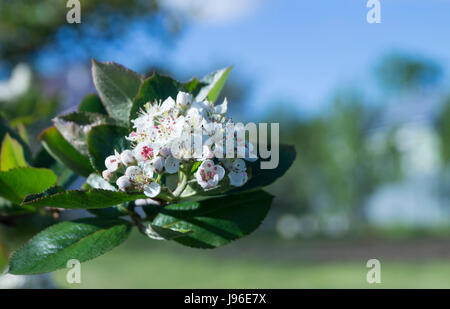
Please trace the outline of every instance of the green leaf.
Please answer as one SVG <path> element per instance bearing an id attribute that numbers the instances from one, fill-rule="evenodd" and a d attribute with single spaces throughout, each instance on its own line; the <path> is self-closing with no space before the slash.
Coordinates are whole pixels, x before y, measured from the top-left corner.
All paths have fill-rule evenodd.
<path id="1" fill-rule="evenodd" d="M 155 100 L 160 100 L 164 101 L 166 99 L 170 96 L 175 100 L 179 90 L 184 90 L 183 85 L 170 77 L 155 73 L 143 82 L 135 99 L 132 106 L 130 114 L 130 120 L 137 118 L 138 113 L 143 106 L 149 101 L 152 105 Z"/>
<path id="2" fill-rule="evenodd" d="M 201 82 L 195 77 L 190 80 L 190 81 L 183 83 L 185 90 L 186 91 L 190 93 L 195 97 L 197 96 L 200 91 L 202 87 L 209 85 L 206 83 Z"/>
<path id="3" fill-rule="evenodd" d="M 248 182 L 242 187 L 236 188 L 230 191 L 231 193 L 244 191 L 256 188 L 263 187 L 267 186 L 275 182 L 278 178 L 282 177 L 291 166 L 295 160 L 296 154 L 295 147 L 291 145 L 279 145 L 279 162 L 278 166 L 274 169 L 260 169 L 260 160 L 251 163 L 247 162 L 247 164 L 251 169 L 251 176 Z"/>
<path id="4" fill-rule="evenodd" d="M 18 141 L 13 138 L 7 132 L 2 143 L 0 154 L 0 171 L 7 171 L 7 170 L 19 167 L 24 167 L 28 165 L 25 159 L 24 155 L 23 148 Z"/>
<path id="5" fill-rule="evenodd" d="M 67 141 L 76 149 L 83 155 L 88 156 L 87 136 L 91 128 L 101 124 L 114 124 L 117 122 L 115 120 L 107 116 L 100 114 L 96 113 L 84 112 L 76 112 L 65 115 L 57 117 L 53 119 L 54 125 Z"/>
<path id="6" fill-rule="evenodd" d="M 185 236 L 191 233 L 193 231 L 185 230 L 181 230 L 173 228 L 166 228 L 152 224 L 147 225 L 147 230 L 146 232 L 147 236 L 153 239 L 162 240 L 169 240 L 184 236 Z"/>
<path id="7" fill-rule="evenodd" d="M 96 94 L 87 94 L 83 99 L 80 104 L 78 108 L 78 111 L 83 112 L 89 112 L 102 114 L 107 115 L 107 112 L 100 99 Z"/>
<path id="8" fill-rule="evenodd" d="M 266 216 L 270 207 L 273 197 L 269 194 L 263 191 L 254 191 L 245 193 L 237 194 L 224 197 L 206 199 L 206 200 L 181 203 L 169 205 L 162 209 L 159 215 L 154 219 L 153 224 L 161 227 L 192 231 L 192 233 L 186 236 L 176 238 L 175 241 L 187 246 L 199 248 L 213 248 L 221 246 L 251 233 L 258 227 Z"/>
<path id="9" fill-rule="evenodd" d="M 126 149 L 130 149 L 130 142 L 124 137 L 128 136 L 129 130 L 123 127 L 112 125 L 100 125 L 91 129 L 88 135 L 88 150 L 91 161 L 98 172 L 105 170 L 105 159 L 109 156 L 114 154 L 114 150 L 121 152 Z"/>
<path id="10" fill-rule="evenodd" d="M 228 67 L 217 71 L 210 74 L 205 77 L 200 81 L 207 86 L 203 86 L 196 97 L 196 101 L 202 101 L 207 98 L 211 102 L 215 102 L 219 95 L 227 79 L 232 67 Z"/>
<path id="11" fill-rule="evenodd" d="M 116 206 L 115 206 L 110 207 L 97 209 L 88 209 L 87 211 L 92 214 L 98 217 L 107 218 L 117 218 L 122 217 L 127 215 L 127 213 Z"/>
<path id="12" fill-rule="evenodd" d="M 4 118 L 0 116 L 0 140 L 3 140 L 6 134 L 9 134 L 11 137 L 19 142 L 23 148 L 24 152 L 24 156 L 27 162 L 31 162 L 32 158 L 31 152 L 28 145 L 21 137 L 19 133 L 12 129 Z"/>
<path id="13" fill-rule="evenodd" d="M 1 241 L 0 242 L 0 272 L 3 273 L 4 268 L 7 266 L 8 262 L 8 255 L 6 247 L 5 247 Z"/>
<path id="14" fill-rule="evenodd" d="M 193 163 L 190 173 L 191 175 L 195 173 L 198 169 L 199 166 L 201 165 L 202 161 L 197 161 Z"/>
<path id="15" fill-rule="evenodd" d="M 122 204 L 105 208 L 93 209 L 88 209 L 88 211 L 96 216 L 110 218 L 115 218 L 127 215 L 127 211 L 128 203 L 122 203 Z M 114 186 L 98 175 L 93 173 L 87 178 L 86 182 L 87 186 L 92 188 L 99 189 L 109 190 L 114 191 L 119 191 Z"/>
<path id="16" fill-rule="evenodd" d="M 133 201 L 137 199 L 146 198 L 145 194 L 118 192 L 108 190 L 98 189 L 90 189 L 85 191 L 77 190 L 70 190 L 49 195 L 45 192 L 37 195 L 26 196 L 22 204 L 23 205 L 39 206 L 46 207 L 44 206 L 71 209 L 87 209 L 104 208 L 109 207 L 123 203 Z"/>
<path id="17" fill-rule="evenodd" d="M 0 196 L 5 198 L 17 204 L 21 203 L 25 196 L 41 192 L 56 184 L 57 179 L 52 170 L 40 168 L 22 167 L 23 168 L 18 168 L 7 171 L 0 172 Z"/>
<path id="18" fill-rule="evenodd" d="M 41 142 L 44 147 L 51 155 L 53 157 L 61 163 L 80 175 L 86 177 L 93 172 L 93 169 L 90 162 L 88 158 L 84 156 L 73 147 L 70 144 L 61 134 L 55 127 L 50 127 L 41 133 L 39 138 Z"/>
<path id="19" fill-rule="evenodd" d="M 47 197 L 54 195 L 58 193 L 62 193 L 66 191 L 61 187 L 62 186 L 56 185 L 49 188 L 44 191 L 39 193 L 31 194 L 27 195 L 22 202 L 22 204 L 27 201 L 29 201 L 40 198 Z"/>
<path id="20" fill-rule="evenodd" d="M 94 84 L 105 107 L 109 115 L 115 119 L 125 124 L 128 124 L 130 114 L 130 110 L 133 104 L 133 100 L 137 95 L 142 82 L 141 77 L 136 73 L 118 64 L 110 62 L 98 62 L 93 59 L 92 62 L 92 69 Z"/>
<path id="21" fill-rule="evenodd" d="M 9 273 L 19 275 L 44 273 L 67 267 L 67 262 L 72 259 L 76 259 L 81 262 L 88 261 L 109 251 L 121 244 L 129 236 L 131 229 L 131 225 L 127 222 L 123 220 L 117 220 L 94 218 L 88 218 L 69 222 L 65 222 L 54 225 L 46 229 L 38 234 L 12 255 L 9 265 Z"/>

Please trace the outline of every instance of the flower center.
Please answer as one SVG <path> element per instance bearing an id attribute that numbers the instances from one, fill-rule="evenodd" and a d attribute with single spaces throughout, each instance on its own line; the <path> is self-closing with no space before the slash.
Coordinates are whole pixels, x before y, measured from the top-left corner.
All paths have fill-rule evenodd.
<path id="1" fill-rule="evenodd" d="M 205 171 L 205 169 L 201 169 L 200 171 L 200 175 L 203 181 L 207 182 L 208 181 L 215 178 L 213 177 L 218 173 L 214 172 L 217 170 L 217 167 L 213 167 L 214 171 Z M 210 167 L 210 164 L 207 166 Z"/>
<path id="2" fill-rule="evenodd" d="M 153 157 L 153 148 L 147 147 L 149 146 L 144 146 L 142 150 L 141 155 L 144 157 L 144 161 L 148 160 L 148 159 Z"/>

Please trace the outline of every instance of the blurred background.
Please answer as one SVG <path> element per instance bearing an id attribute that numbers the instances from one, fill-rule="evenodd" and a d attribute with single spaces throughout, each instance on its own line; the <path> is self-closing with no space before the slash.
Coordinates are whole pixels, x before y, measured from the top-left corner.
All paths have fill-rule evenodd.
<path id="1" fill-rule="evenodd" d="M 450 43 L 448 39 L 450 2 L 442 0 L 411 0 L 381 1 L 381 24 L 368 24 L 366 1 L 208 0 L 147 0 L 81 1 L 81 24 L 68 24 L 66 2 L 58 0 L 0 0 L 0 113 L 28 142 L 35 152 L 39 147 L 36 137 L 55 115 L 73 110 L 85 95 L 95 91 L 90 73 L 90 58 L 117 62 L 142 74 L 160 71 L 184 80 L 230 65 L 234 67 L 222 95 L 228 98 L 231 116 L 237 121 L 280 122 L 280 141 L 296 145 L 297 159 L 286 175 L 267 190 L 276 196 L 269 216 L 258 231 L 239 242 L 211 251 L 183 248 L 173 243 L 153 241 L 135 233 L 129 242 L 104 256 L 82 265 L 82 284 L 67 285 L 64 270 L 53 274 L 57 286 L 67 288 L 313 288 L 379 287 L 412 288 L 450 287 Z M 24 242 L 20 235 L 30 224 L 20 220 L 0 228 L 0 265 L 8 252 Z M 366 262 L 374 258 L 381 261 L 382 284 L 368 284 Z"/>

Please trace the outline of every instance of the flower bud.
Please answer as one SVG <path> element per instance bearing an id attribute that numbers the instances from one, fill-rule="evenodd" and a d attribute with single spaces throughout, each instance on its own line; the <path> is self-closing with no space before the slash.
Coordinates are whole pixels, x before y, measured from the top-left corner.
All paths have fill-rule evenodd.
<path id="1" fill-rule="evenodd" d="M 160 174 L 161 173 L 162 173 L 164 169 L 164 165 L 165 161 L 162 157 L 157 157 L 151 161 L 151 163 L 155 171 Z"/>
<path id="2" fill-rule="evenodd" d="M 176 100 L 177 105 L 184 107 L 189 105 L 191 104 L 193 99 L 191 94 L 184 92 L 180 92 L 182 91 L 178 92 Z"/>
<path id="3" fill-rule="evenodd" d="M 246 165 L 244 160 L 239 158 L 235 160 L 234 161 L 232 164 L 231 170 L 235 172 L 242 172 L 246 171 Z"/>
<path id="4" fill-rule="evenodd" d="M 133 151 L 126 149 L 128 150 L 123 151 L 120 156 L 122 163 L 126 166 L 135 165 L 137 162 L 132 152 Z"/>
<path id="5" fill-rule="evenodd" d="M 146 162 L 143 166 L 143 171 L 144 175 L 148 178 L 153 178 L 154 170 L 154 168 L 151 162 Z"/>
<path id="6" fill-rule="evenodd" d="M 109 182 L 113 182 L 116 178 L 115 174 L 112 172 L 108 170 L 104 170 L 102 173 L 102 177 L 107 181 Z"/>
<path id="7" fill-rule="evenodd" d="M 160 153 L 162 157 L 166 158 L 167 157 L 171 154 L 170 148 L 168 147 L 164 147 L 160 149 L 159 153 Z"/>
<path id="8" fill-rule="evenodd" d="M 122 176 L 117 179 L 116 183 L 119 188 L 119 190 L 124 191 L 125 191 L 129 190 L 132 186 L 130 179 L 130 177 L 126 176 Z"/>
<path id="9" fill-rule="evenodd" d="M 169 156 L 166 160 L 165 158 L 164 166 L 167 173 L 172 174 L 176 173 L 178 171 L 181 164 L 181 161 L 172 156 Z"/>
<path id="10" fill-rule="evenodd" d="M 248 180 L 248 176 L 246 172 L 245 171 L 241 171 L 237 172 L 231 171 L 228 175 L 230 182 L 231 185 L 234 186 L 239 187 L 244 185 Z"/>
<path id="11" fill-rule="evenodd" d="M 142 171 L 138 166 L 130 166 L 126 169 L 125 176 L 132 178 L 135 177 L 143 172 Z"/>
<path id="12" fill-rule="evenodd" d="M 121 166 L 120 156 L 114 155 L 110 155 L 112 156 L 108 156 L 105 160 L 105 165 L 107 169 L 108 170 L 113 173 L 117 171 Z"/>

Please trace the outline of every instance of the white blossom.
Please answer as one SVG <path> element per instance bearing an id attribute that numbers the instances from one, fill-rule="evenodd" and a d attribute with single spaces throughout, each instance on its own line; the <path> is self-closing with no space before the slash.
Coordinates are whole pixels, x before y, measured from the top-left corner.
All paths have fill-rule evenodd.
<path id="1" fill-rule="evenodd" d="M 245 184 L 248 180 L 248 175 L 246 171 L 246 165 L 244 160 L 239 158 L 235 159 L 225 159 L 221 161 L 224 165 L 229 171 L 228 177 L 231 185 L 239 187 Z"/>
<path id="2" fill-rule="evenodd" d="M 121 162 L 120 155 L 115 150 L 115 154 L 107 157 L 105 160 L 105 165 L 107 169 L 108 170 L 113 173 L 117 171 L 118 171 L 121 166 Z"/>
<path id="3" fill-rule="evenodd" d="M 126 169 L 125 176 L 128 176 L 130 178 L 134 178 L 143 173 L 140 167 L 136 166 L 130 166 Z"/>
<path id="4" fill-rule="evenodd" d="M 162 157 L 156 157 L 150 162 L 152 167 L 153 167 L 154 171 L 155 171 L 160 174 L 164 171 L 165 161 L 166 160 Z"/>
<path id="5" fill-rule="evenodd" d="M 117 179 L 116 183 L 119 189 L 119 190 L 123 191 L 127 191 L 127 190 L 131 189 L 132 185 L 131 182 L 130 177 L 126 176 L 122 176 Z"/>
<path id="6" fill-rule="evenodd" d="M 220 180 L 222 180 L 225 174 L 225 170 L 219 165 L 215 165 L 212 160 L 204 160 L 198 168 L 197 172 L 195 174 L 196 179 L 198 184 L 204 189 L 209 189 L 213 188 L 217 186 Z"/>
<path id="7" fill-rule="evenodd" d="M 155 181 L 144 187 L 144 194 L 148 197 L 153 198 L 157 196 L 158 196 L 161 191 L 161 186 L 157 183 Z"/>
<path id="8" fill-rule="evenodd" d="M 228 175 L 230 182 L 231 185 L 239 187 L 243 185 L 247 182 L 248 178 L 247 172 L 243 171 L 234 172 L 236 171 L 230 171 Z"/>
<path id="9" fill-rule="evenodd" d="M 180 160 L 172 156 L 170 156 L 166 158 L 164 164 L 165 169 L 169 174 L 173 174 L 177 172 L 179 169 L 181 162 Z"/>
<path id="10" fill-rule="evenodd" d="M 154 170 L 155 172 L 153 165 L 152 166 L 151 162 L 146 162 L 142 164 L 143 174 L 144 174 L 146 178 L 153 178 L 154 174 Z"/>
<path id="11" fill-rule="evenodd" d="M 182 107 L 184 107 L 188 106 L 192 103 L 193 99 L 192 95 L 188 93 L 180 91 L 177 96 L 176 100 L 176 104 Z"/>
<path id="12" fill-rule="evenodd" d="M 128 150 L 124 150 L 120 155 L 121 160 L 124 165 L 127 166 L 133 165 L 136 164 L 136 160 L 134 156 L 132 151 L 127 149 Z"/>
<path id="13" fill-rule="evenodd" d="M 133 152 L 135 158 L 139 161 L 149 161 L 153 159 L 157 154 L 159 148 L 156 144 L 143 141 L 145 142 L 140 142 L 136 147 Z"/>
<path id="14" fill-rule="evenodd" d="M 195 160 L 201 160 L 200 165 L 194 176 L 198 184 L 204 189 L 211 189 L 217 187 L 222 179 L 227 175 L 232 186 L 243 186 L 248 180 L 247 167 L 245 161 L 239 158 L 232 158 L 237 152 L 238 147 L 245 147 L 245 160 L 252 161 L 253 145 L 246 140 L 242 128 L 238 127 L 231 137 L 227 134 L 228 125 L 234 124 L 226 115 L 228 107 L 227 99 L 217 106 L 207 100 L 196 102 L 192 94 L 185 92 L 179 92 L 175 99 L 171 97 L 162 100 L 146 103 L 140 111 L 136 119 L 132 120 L 134 130 L 125 138 L 131 142 L 131 148 L 108 157 L 105 162 L 107 170 L 102 173 L 103 177 L 111 183 L 118 176 L 116 183 L 119 189 L 125 191 L 131 189 L 142 192 L 148 197 L 156 197 L 161 191 L 159 180 L 163 174 L 175 174 L 182 168 L 187 172 Z M 226 148 L 228 138 L 233 138 L 231 150 Z M 213 162 L 219 158 L 219 165 Z M 179 185 L 187 182 L 179 180 Z M 126 167 L 125 173 L 122 166 Z"/>
<path id="15" fill-rule="evenodd" d="M 116 177 L 114 173 L 108 170 L 104 170 L 102 173 L 102 177 L 107 181 L 109 182 L 113 182 L 114 181 Z"/>

